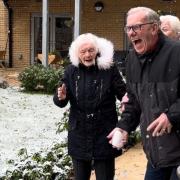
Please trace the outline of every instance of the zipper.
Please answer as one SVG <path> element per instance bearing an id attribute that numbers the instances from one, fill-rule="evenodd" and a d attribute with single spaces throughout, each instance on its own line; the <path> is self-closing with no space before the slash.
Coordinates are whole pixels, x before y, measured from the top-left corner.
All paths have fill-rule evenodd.
<path id="1" fill-rule="evenodd" d="M 103 79 L 101 79 L 100 88 L 100 101 L 102 97 L 103 82 Z"/>
<path id="2" fill-rule="evenodd" d="M 78 105 L 78 99 L 79 101 L 78 95 L 79 97 L 78 90 L 78 82 L 80 78 L 79 74 L 77 77 L 77 80 L 75 82 L 75 91 L 77 102 Z"/>

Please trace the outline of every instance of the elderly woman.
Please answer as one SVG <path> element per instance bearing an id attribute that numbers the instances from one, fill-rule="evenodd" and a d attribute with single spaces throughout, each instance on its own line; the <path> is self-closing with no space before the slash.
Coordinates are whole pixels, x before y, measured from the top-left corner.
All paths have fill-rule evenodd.
<path id="1" fill-rule="evenodd" d="M 176 40 L 180 40 L 180 21 L 178 17 L 171 15 L 163 15 L 161 16 L 160 17 L 161 24 L 160 28 L 161 26 L 161 31 L 167 36 L 172 39 Z"/>
<path id="2" fill-rule="evenodd" d="M 70 60 L 72 64 L 68 66 L 65 72 L 61 88 L 60 86 L 54 96 L 54 102 L 57 106 L 62 107 L 66 106 L 69 101 L 70 103 L 69 127 L 68 134 L 68 151 L 70 156 L 72 157 L 75 175 L 75 180 L 89 180 L 91 172 L 92 164 L 95 170 L 96 178 L 98 180 L 113 180 L 114 174 L 114 160 L 116 156 L 121 154 L 121 150 L 118 151 L 109 144 L 107 136 L 116 125 L 118 121 L 116 109 L 116 96 L 120 101 L 126 91 L 124 82 L 123 81 L 118 70 L 113 62 L 113 44 L 109 41 L 103 38 L 100 38 L 90 33 L 80 35 L 71 45 L 69 51 Z"/>

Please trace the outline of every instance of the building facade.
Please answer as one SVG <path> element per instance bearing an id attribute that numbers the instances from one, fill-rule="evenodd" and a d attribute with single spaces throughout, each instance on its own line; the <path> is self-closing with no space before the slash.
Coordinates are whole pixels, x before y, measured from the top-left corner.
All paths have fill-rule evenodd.
<path id="1" fill-rule="evenodd" d="M 39 53 L 42 53 L 42 13 L 43 1 L 39 0 L 0 0 L 0 50 L 6 50 L 6 58 L 9 67 L 23 68 L 35 63 L 37 60 Z M 149 7 L 158 12 L 174 14 L 180 18 L 180 1 L 160 0 L 128 0 L 124 1 L 118 0 L 81 0 L 80 2 L 79 34 L 90 32 L 108 39 L 114 43 L 115 49 L 117 51 L 125 51 L 128 47 L 127 37 L 123 30 L 125 24 L 126 12 L 131 8 L 137 6 L 144 6 Z M 76 0 L 49 0 L 48 6 L 49 18 L 49 30 L 48 51 L 58 53 L 63 57 L 67 56 L 68 48 L 74 37 L 75 7 Z M 102 8 L 96 6 L 102 6 Z"/>

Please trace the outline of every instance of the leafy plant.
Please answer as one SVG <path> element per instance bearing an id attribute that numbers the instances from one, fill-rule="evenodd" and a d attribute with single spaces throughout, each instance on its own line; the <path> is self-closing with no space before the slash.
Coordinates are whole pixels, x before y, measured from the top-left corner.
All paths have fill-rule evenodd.
<path id="1" fill-rule="evenodd" d="M 61 66 L 65 67 L 70 64 L 70 62 L 68 58 L 65 58 L 61 60 L 60 63 Z"/>
<path id="2" fill-rule="evenodd" d="M 63 117 L 61 118 L 61 122 L 60 120 L 57 124 L 56 122 L 57 130 L 57 131 L 55 132 L 60 133 L 64 131 L 67 131 L 68 129 L 68 125 L 69 113 L 70 109 L 65 109 L 67 110 L 63 113 Z"/>
<path id="3" fill-rule="evenodd" d="M 6 173 L 2 176 L 0 176 L 0 180 L 32 180 L 65 180 L 69 179 L 68 180 L 72 179 L 73 174 L 72 167 L 72 162 L 70 157 L 67 152 L 67 142 L 65 139 L 65 141 L 61 143 L 55 144 L 50 148 L 46 150 L 34 153 L 35 154 L 28 154 L 26 148 L 21 148 L 18 153 L 19 159 L 18 161 L 12 160 L 12 159 L 7 162 L 14 168 L 7 169 Z M 62 126 L 60 128 L 58 125 L 58 133 L 65 131 L 67 131 L 67 125 L 63 126 L 63 124 L 66 124 L 69 110 L 67 110 L 64 114 L 63 118 L 59 121 L 62 122 Z"/>
<path id="4" fill-rule="evenodd" d="M 28 155 L 26 149 L 21 149 L 18 154 L 19 154 L 19 161 L 11 161 L 11 165 L 15 166 L 13 168 L 6 171 L 5 175 L 0 177 L 1 180 L 18 180 L 22 179 L 27 180 L 53 180 L 51 179 L 60 180 L 64 180 L 69 179 L 72 174 L 72 165 L 71 158 L 68 156 L 67 151 L 67 143 L 63 143 L 59 144 L 55 144 L 51 149 L 47 150 L 47 152 L 38 152 L 31 155 Z"/>
<path id="5" fill-rule="evenodd" d="M 35 64 L 37 65 L 33 65 L 27 68 L 19 74 L 18 78 L 21 83 L 21 87 L 23 87 L 25 91 L 30 91 L 28 92 L 36 91 L 40 91 L 48 93 L 53 93 L 58 84 L 59 80 L 62 76 L 64 72 L 64 67 L 62 66 L 57 70 L 53 69 L 49 67 L 44 67 L 44 66 L 40 64 Z"/>
<path id="6" fill-rule="evenodd" d="M 61 55 L 59 51 L 55 50 L 50 52 L 49 51 L 49 55 L 55 55 L 59 57 L 61 57 Z"/>

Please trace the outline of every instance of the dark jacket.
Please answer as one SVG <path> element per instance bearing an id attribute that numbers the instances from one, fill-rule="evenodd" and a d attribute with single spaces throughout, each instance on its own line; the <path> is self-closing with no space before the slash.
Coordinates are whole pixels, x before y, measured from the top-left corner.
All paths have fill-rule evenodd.
<path id="1" fill-rule="evenodd" d="M 112 158 L 122 153 L 113 148 L 108 142 L 107 135 L 115 128 L 118 121 L 116 109 L 116 96 L 120 101 L 125 92 L 125 85 L 115 65 L 110 62 L 106 64 L 106 68 L 104 69 L 100 68 L 104 61 L 99 62 L 97 57 L 97 64 L 94 66 L 86 67 L 81 64 L 77 65 L 69 65 L 66 70 L 64 76 L 63 80 L 66 85 L 67 93 L 67 97 L 64 101 L 59 101 L 56 93 L 54 96 L 54 102 L 57 106 L 62 107 L 66 106 L 67 103 L 70 102 L 69 131 L 68 129 L 68 149 L 69 153 L 73 158 L 80 159 L 88 160 L 95 159 L 107 159 Z M 103 54 L 101 52 L 101 58 L 103 58 Z"/>
<path id="2" fill-rule="evenodd" d="M 180 164 L 180 95 L 180 43 L 171 40 L 160 34 L 160 38 L 157 46 L 155 51 L 151 53 L 140 56 L 137 55 L 134 50 L 131 50 L 127 58 L 127 89 L 129 96 L 129 103 L 128 103 L 125 111 L 122 116 L 122 121 L 119 122 L 118 126 L 124 129 L 129 132 L 133 130 L 140 124 L 141 131 L 144 150 L 149 161 L 154 167 L 164 167 L 178 165 Z M 151 133 L 148 133 L 146 129 L 150 123 L 154 121 L 162 113 L 166 113 L 170 121 L 173 126 L 171 134 L 166 134 L 162 136 L 156 137 L 152 137 Z"/>

